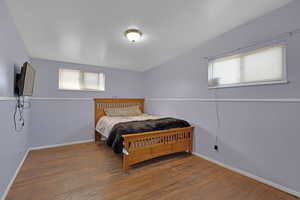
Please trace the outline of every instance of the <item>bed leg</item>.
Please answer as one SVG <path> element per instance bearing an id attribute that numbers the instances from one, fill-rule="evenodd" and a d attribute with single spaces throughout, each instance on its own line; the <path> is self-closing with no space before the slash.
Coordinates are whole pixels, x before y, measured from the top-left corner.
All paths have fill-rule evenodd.
<path id="1" fill-rule="evenodd" d="M 129 167 L 127 157 L 128 156 L 124 154 L 123 157 L 123 171 L 126 172 L 127 172 Z"/>
<path id="2" fill-rule="evenodd" d="M 193 147 L 192 132 L 191 131 L 190 135 L 190 139 L 189 143 L 188 152 L 191 156 L 192 153 Z"/>
<path id="3" fill-rule="evenodd" d="M 95 133 L 95 143 L 102 141 L 101 140 L 101 134 L 100 134 L 96 132 Z"/>
<path id="4" fill-rule="evenodd" d="M 189 155 L 192 155 L 192 150 L 189 148 L 187 152 Z"/>
<path id="5" fill-rule="evenodd" d="M 192 153 L 192 145 L 190 143 L 188 146 L 187 152 L 190 156 Z"/>
<path id="6" fill-rule="evenodd" d="M 129 143 L 128 139 L 123 137 L 124 141 L 123 142 L 123 147 L 124 145 L 123 150 L 123 171 L 126 172 L 127 172 L 129 167 L 128 156 L 129 156 L 128 151 L 129 147 Z"/>

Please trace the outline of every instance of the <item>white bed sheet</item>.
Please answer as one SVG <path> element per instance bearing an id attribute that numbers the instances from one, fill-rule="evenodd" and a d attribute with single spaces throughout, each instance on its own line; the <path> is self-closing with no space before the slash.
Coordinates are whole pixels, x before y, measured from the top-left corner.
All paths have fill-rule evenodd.
<path id="1" fill-rule="evenodd" d="M 112 129 L 117 123 L 135 121 L 141 121 L 151 119 L 159 119 L 164 117 L 158 115 L 142 114 L 143 115 L 134 116 L 118 117 L 114 117 L 104 116 L 97 122 L 96 129 L 97 132 L 102 134 L 104 137 L 108 138 L 109 135 Z"/>

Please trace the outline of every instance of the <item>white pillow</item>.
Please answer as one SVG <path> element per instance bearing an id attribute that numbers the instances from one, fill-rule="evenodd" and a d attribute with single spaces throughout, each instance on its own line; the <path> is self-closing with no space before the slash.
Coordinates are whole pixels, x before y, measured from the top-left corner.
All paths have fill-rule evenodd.
<path id="1" fill-rule="evenodd" d="M 138 105 L 134 106 L 119 108 L 108 108 L 104 109 L 105 114 L 108 116 L 132 116 L 141 115 L 142 113 Z"/>

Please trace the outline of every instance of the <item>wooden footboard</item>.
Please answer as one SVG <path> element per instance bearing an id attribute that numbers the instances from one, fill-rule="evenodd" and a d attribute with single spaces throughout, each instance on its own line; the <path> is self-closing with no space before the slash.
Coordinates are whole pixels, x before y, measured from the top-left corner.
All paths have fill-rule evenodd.
<path id="1" fill-rule="evenodd" d="M 164 155 L 180 152 L 186 151 L 192 154 L 192 133 L 193 127 L 187 127 L 183 128 L 180 128 L 158 131 L 149 132 L 133 134 L 125 135 L 122 136 L 124 140 L 123 157 L 123 170 L 126 171 L 128 170 L 129 166 L 146 160 Z"/>

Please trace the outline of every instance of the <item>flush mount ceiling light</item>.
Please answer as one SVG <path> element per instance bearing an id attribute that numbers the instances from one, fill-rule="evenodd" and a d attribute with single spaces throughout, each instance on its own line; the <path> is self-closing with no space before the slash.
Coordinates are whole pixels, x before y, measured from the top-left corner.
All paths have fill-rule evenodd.
<path id="1" fill-rule="evenodd" d="M 137 29 L 128 29 L 124 34 L 127 39 L 131 42 L 136 42 L 141 40 L 142 36 L 142 32 Z"/>

